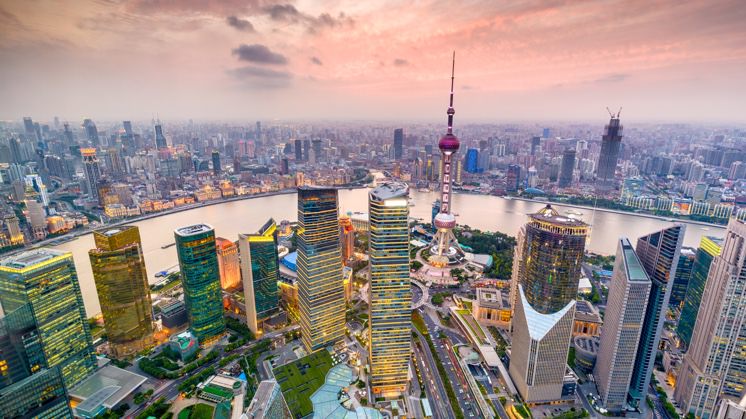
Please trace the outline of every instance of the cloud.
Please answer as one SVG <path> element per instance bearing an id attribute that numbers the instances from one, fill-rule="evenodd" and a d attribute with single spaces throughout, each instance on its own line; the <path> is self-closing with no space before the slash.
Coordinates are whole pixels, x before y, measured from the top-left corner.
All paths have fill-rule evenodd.
<path id="1" fill-rule="evenodd" d="M 124 3 L 126 11 L 145 14 L 175 14 L 179 15 L 190 14 L 204 14 L 216 16 L 225 15 L 230 15 L 238 13 L 249 14 L 260 11 L 262 1 L 258 0 L 212 0 L 208 1 L 202 0 L 128 0 Z"/>
<path id="2" fill-rule="evenodd" d="M 293 79 L 293 75 L 288 72 L 253 66 L 245 66 L 227 71 L 230 75 L 251 87 L 258 88 L 280 88 L 288 86 Z"/>
<path id="3" fill-rule="evenodd" d="M 594 80 L 595 83 L 616 83 L 621 82 L 631 77 L 627 74 L 615 73 L 614 74 L 610 74 Z"/>
<path id="4" fill-rule="evenodd" d="M 311 56 L 310 59 L 311 63 L 315 64 L 320 66 L 323 65 L 322 61 L 317 57 L 315 56 Z"/>
<path id="5" fill-rule="evenodd" d="M 265 10 L 271 19 L 276 21 L 291 22 L 297 22 L 306 16 L 299 11 L 293 5 L 289 4 L 277 4 L 265 8 Z"/>
<path id="6" fill-rule="evenodd" d="M 256 32 L 254 26 L 249 20 L 240 18 L 236 16 L 232 15 L 225 18 L 228 25 L 240 31 L 249 32 L 251 33 Z"/>
<path id="7" fill-rule="evenodd" d="M 394 58 L 393 64 L 394 66 L 401 67 L 409 65 L 409 63 L 406 59 L 400 58 L 396 58 L 395 60 Z"/>
<path id="8" fill-rule="evenodd" d="M 272 52 L 267 46 L 259 44 L 254 44 L 250 45 L 242 44 L 237 48 L 232 50 L 232 54 L 238 56 L 238 60 L 245 61 L 261 64 L 280 65 L 286 65 L 288 62 L 287 58 L 283 55 L 278 53 Z"/>
<path id="9" fill-rule="evenodd" d="M 264 9 L 267 15 L 273 20 L 279 22 L 298 24 L 304 24 L 309 33 L 318 33 L 320 29 L 348 26 L 350 27 L 354 26 L 354 20 L 341 11 L 336 18 L 329 13 L 322 13 L 317 17 L 300 11 L 294 6 L 290 4 L 275 4 Z"/>

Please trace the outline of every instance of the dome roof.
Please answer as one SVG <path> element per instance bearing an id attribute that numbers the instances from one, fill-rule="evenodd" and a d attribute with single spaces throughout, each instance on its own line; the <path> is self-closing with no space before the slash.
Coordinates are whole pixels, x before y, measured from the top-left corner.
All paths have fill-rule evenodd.
<path id="1" fill-rule="evenodd" d="M 458 150 L 460 146 L 460 142 L 458 138 L 454 135 L 449 133 L 443 136 L 440 140 L 438 145 L 440 150 L 445 151 L 450 151 L 454 152 Z"/>

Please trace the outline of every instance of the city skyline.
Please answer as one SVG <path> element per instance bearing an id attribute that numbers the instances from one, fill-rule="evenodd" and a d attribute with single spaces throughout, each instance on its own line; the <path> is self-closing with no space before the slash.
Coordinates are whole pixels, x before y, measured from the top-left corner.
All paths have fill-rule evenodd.
<path id="1" fill-rule="evenodd" d="M 136 1 L 110 3 L 77 1 L 74 7 L 50 3 L 41 10 L 25 2 L 6 2 L 0 10 L 2 37 L 0 52 L 4 65 L 0 88 L 8 99 L 0 107 L 0 118 L 13 119 L 30 114 L 48 120 L 64 110 L 60 117 L 73 120 L 86 118 L 113 119 L 125 114 L 134 120 L 157 116 L 168 119 L 239 119 L 243 118 L 354 119 L 436 120 L 443 92 L 441 68 L 452 49 L 457 50 L 461 69 L 459 85 L 462 121 L 585 120 L 597 117 L 606 106 L 625 109 L 623 117 L 630 121 L 743 121 L 737 105 L 746 85 L 742 70 L 746 57 L 746 30 L 742 28 L 743 12 L 736 2 L 664 2 L 653 8 L 635 1 L 610 4 L 517 2 L 510 5 L 480 3 L 456 10 L 434 0 L 407 9 L 391 4 L 249 2 L 233 1 L 173 3 Z M 45 73 L 50 66 L 56 69 L 55 82 Z M 306 106 L 311 99 L 319 106 Z M 614 19 L 606 18 L 613 9 Z"/>

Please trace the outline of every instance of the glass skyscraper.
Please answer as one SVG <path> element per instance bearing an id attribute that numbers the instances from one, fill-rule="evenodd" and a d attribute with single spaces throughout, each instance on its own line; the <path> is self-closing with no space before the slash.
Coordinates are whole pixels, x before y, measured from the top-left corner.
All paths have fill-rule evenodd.
<path id="1" fill-rule="evenodd" d="M 405 184 L 389 183 L 373 189 L 369 194 L 370 237 L 369 245 L 370 267 L 370 287 L 369 328 L 370 356 L 370 382 L 374 395 L 393 395 L 405 393 L 408 381 L 408 368 L 411 351 L 411 295 L 409 275 L 409 265 L 408 188 Z"/>
<path id="2" fill-rule="evenodd" d="M 258 335 L 261 331 L 259 325 L 260 321 L 269 317 L 277 312 L 279 305 L 279 294 L 278 283 L 280 279 L 276 232 L 277 228 L 274 219 L 269 219 L 256 234 L 239 234 L 239 245 L 241 256 L 241 266 L 247 318 L 247 324 L 250 330 Z"/>
<path id="3" fill-rule="evenodd" d="M 8 313 L 27 306 L 35 322 L 38 339 L 38 352 L 29 366 L 32 373 L 44 368 L 50 369 L 56 367 L 60 369 L 66 388 L 72 388 L 92 373 L 97 365 L 88 323 L 86 319 L 84 305 L 73 260 L 71 253 L 42 248 L 25 252 L 0 261 L 0 303 L 4 311 Z"/>
<path id="4" fill-rule="evenodd" d="M 676 272 L 669 301 L 669 306 L 673 309 L 680 311 L 683 302 L 685 298 L 688 285 L 691 278 L 693 268 L 696 257 L 696 250 L 689 247 L 682 247 Z"/>
<path id="5" fill-rule="evenodd" d="M 139 232 L 137 226 L 125 226 L 112 229 L 94 231 L 93 235 L 96 248 L 88 251 L 97 292 L 101 307 L 110 348 L 114 356 L 123 357 L 139 352 L 153 343 L 153 326 L 152 305 Z"/>
<path id="6" fill-rule="evenodd" d="M 677 334 L 682 342 L 689 346 L 700 305 L 708 274 L 713 259 L 721 253 L 723 243 L 723 239 L 710 236 L 705 236 L 701 238 L 699 247 L 697 250 L 690 279 L 685 296 L 679 321 L 677 328 Z"/>
<path id="7" fill-rule="evenodd" d="M 195 225 L 179 228 L 175 232 L 175 239 L 184 291 L 184 298 L 191 330 L 202 346 L 208 344 L 221 337 L 225 330 L 225 323 L 223 313 L 222 297 L 216 249 L 214 230 L 211 226 L 204 224 Z"/>
<path id="8" fill-rule="evenodd" d="M 598 182 L 603 185 L 611 185 L 613 184 L 622 138 L 623 127 L 620 122 L 619 115 L 612 115 L 609 122 L 605 127 L 605 131 L 602 137 L 601 149 L 599 155 L 596 177 Z"/>
<path id="9" fill-rule="evenodd" d="M 302 339 L 306 351 L 311 353 L 340 341 L 344 337 L 345 323 L 345 303 L 338 221 L 338 193 L 336 189 L 309 187 L 303 187 L 298 189 L 298 254 L 297 258 L 298 278 L 298 293 Z"/>
<path id="10" fill-rule="evenodd" d="M 651 282 L 651 288 L 636 356 L 629 392 L 631 405 L 638 408 L 643 407 L 641 403 L 645 398 L 658 348 L 663 325 L 681 250 L 685 229 L 684 225 L 676 225 L 639 238 L 636 245 L 636 252 Z"/>

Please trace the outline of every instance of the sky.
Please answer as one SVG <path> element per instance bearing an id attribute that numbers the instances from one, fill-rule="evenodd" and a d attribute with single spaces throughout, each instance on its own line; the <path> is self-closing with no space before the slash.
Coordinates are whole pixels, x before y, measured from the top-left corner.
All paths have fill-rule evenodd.
<path id="1" fill-rule="evenodd" d="M 622 109 L 623 120 L 689 122 L 746 122 L 746 8 L 741 0 L 616 0 L 416 1 L 277 0 L 80 0 L 76 1 L 4 0 L 0 2 L 0 120 L 31 116 L 37 120 L 93 118 L 97 120 L 146 119 L 248 120 L 263 119 L 430 121 L 446 118 L 452 51 L 456 52 L 455 108 L 457 121 L 493 122 L 563 120 L 595 121 L 609 118 L 605 108 Z"/>

